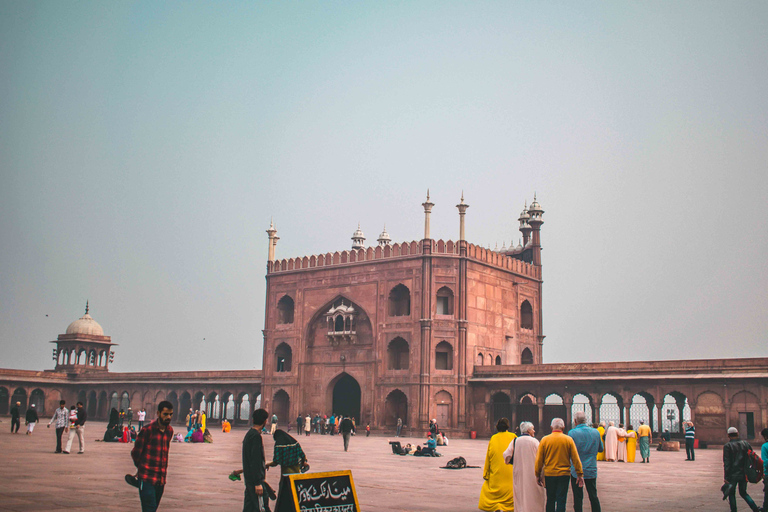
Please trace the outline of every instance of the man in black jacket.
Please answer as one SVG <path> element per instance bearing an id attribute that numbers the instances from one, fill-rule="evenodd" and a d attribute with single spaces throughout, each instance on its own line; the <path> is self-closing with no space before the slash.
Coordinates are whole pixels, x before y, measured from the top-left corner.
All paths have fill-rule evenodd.
<path id="1" fill-rule="evenodd" d="M 349 442 L 352 432 L 355 431 L 354 423 L 352 421 L 349 417 L 344 417 L 340 424 L 340 427 L 339 427 L 343 437 L 344 447 L 344 452 L 348 451 Z"/>
<path id="2" fill-rule="evenodd" d="M 20 402 L 17 401 L 10 411 L 11 415 L 11 433 L 18 433 L 20 426 Z M 15 426 L 15 431 L 14 429 Z"/>
<path id="3" fill-rule="evenodd" d="M 253 414 L 253 426 L 246 434 L 243 441 L 242 456 L 244 481 L 245 485 L 244 506 L 243 512 L 260 512 L 269 511 L 269 498 L 263 486 L 266 474 L 266 463 L 263 442 L 261 432 L 264 427 L 269 416 L 268 412 L 263 409 L 256 409 Z"/>
<path id="4" fill-rule="evenodd" d="M 723 448 L 724 478 L 726 484 L 731 484 L 728 497 L 731 512 L 737 512 L 735 492 L 737 487 L 740 495 L 747 503 L 753 512 L 757 512 L 759 509 L 752 499 L 747 493 L 747 481 L 745 471 L 745 465 L 747 450 L 751 448 L 747 441 L 740 440 L 738 431 L 735 427 L 731 427 L 727 430 L 729 441 Z"/>
<path id="5" fill-rule="evenodd" d="M 36 424 L 39 420 L 38 414 L 35 408 L 35 404 L 31 404 L 29 409 L 27 409 L 26 413 L 25 420 L 27 427 L 26 435 L 32 434 Z"/>

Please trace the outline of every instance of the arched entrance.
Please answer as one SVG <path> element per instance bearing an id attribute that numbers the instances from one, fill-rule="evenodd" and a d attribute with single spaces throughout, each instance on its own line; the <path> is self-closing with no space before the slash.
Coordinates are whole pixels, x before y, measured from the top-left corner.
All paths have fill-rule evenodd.
<path id="1" fill-rule="evenodd" d="M 401 390 L 394 390 L 386 397 L 385 406 L 384 425 L 392 427 L 397 425 L 397 419 L 400 418 L 404 426 L 408 424 L 408 401 L 406 396 Z"/>
<path id="2" fill-rule="evenodd" d="M 348 374 L 343 373 L 338 379 L 333 387 L 332 396 L 332 413 L 354 418 L 357 425 L 361 424 L 360 412 L 361 408 L 361 391 L 358 382 Z"/>
<path id="3" fill-rule="evenodd" d="M 272 414 L 277 415 L 278 419 L 278 425 L 286 426 L 290 421 L 289 417 L 290 407 L 290 398 L 287 392 L 280 388 L 274 395 L 272 403 Z"/>

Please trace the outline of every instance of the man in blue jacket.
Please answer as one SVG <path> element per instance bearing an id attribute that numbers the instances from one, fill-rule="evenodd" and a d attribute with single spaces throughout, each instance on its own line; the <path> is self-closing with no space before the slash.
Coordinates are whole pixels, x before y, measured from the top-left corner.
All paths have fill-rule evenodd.
<path id="1" fill-rule="evenodd" d="M 592 512 L 602 512 L 596 489 L 597 468 L 596 459 L 598 452 L 603 452 L 604 448 L 599 431 L 587 425 L 585 413 L 581 411 L 574 413 L 574 428 L 570 430 L 568 434 L 574 441 L 582 465 L 584 482 L 589 498 Z M 582 512 L 583 494 L 583 488 L 578 485 L 577 476 L 574 466 L 571 464 L 571 485 L 573 493 L 574 507 L 574 512 Z"/>
<path id="2" fill-rule="evenodd" d="M 768 476 L 768 428 L 764 428 L 761 432 L 761 434 L 765 442 L 764 443 L 761 448 L 761 457 L 763 461 L 764 465 L 764 476 L 763 480 L 764 484 L 764 497 L 762 509 L 764 511 L 768 510 L 768 481 L 765 476 Z"/>

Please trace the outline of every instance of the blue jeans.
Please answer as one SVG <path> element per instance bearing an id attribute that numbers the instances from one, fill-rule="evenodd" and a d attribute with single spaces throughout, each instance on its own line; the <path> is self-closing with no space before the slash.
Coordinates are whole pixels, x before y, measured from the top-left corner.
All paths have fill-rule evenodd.
<path id="1" fill-rule="evenodd" d="M 565 512 L 568 489 L 570 479 L 570 475 L 566 475 L 562 476 L 545 476 L 546 496 L 547 496 L 546 507 L 546 512 Z"/>
<path id="2" fill-rule="evenodd" d="M 728 497 L 731 512 L 736 512 L 737 510 L 736 498 L 735 494 L 737 489 L 738 489 L 739 494 L 745 501 L 752 511 L 757 511 L 758 507 L 757 506 L 747 492 L 747 480 L 740 480 L 737 485 L 734 486 L 730 493 Z"/>
<path id="3" fill-rule="evenodd" d="M 142 512 L 156 512 L 164 491 L 164 485 L 154 485 L 139 479 L 139 492 L 142 509 Z"/>
<path id="4" fill-rule="evenodd" d="M 401 433 L 402 427 L 402 425 L 399 425 L 397 426 L 396 437 L 399 437 Z"/>

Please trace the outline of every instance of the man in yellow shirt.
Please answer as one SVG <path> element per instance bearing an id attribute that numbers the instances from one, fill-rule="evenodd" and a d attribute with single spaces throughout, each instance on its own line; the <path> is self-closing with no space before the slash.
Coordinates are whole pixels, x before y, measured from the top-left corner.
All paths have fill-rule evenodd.
<path id="1" fill-rule="evenodd" d="M 535 465 L 535 472 L 539 485 L 546 487 L 547 500 L 546 505 L 546 512 L 565 512 L 566 501 L 570 479 L 570 468 L 572 463 L 577 475 L 577 486 L 584 487 L 583 470 L 576 446 L 572 438 L 563 434 L 564 422 L 561 418 L 554 418 L 551 423 L 552 434 L 545 436 L 540 442 Z"/>
<path id="2" fill-rule="evenodd" d="M 640 420 L 640 425 L 637 430 L 638 442 L 641 454 L 642 459 L 642 463 L 649 463 L 650 449 L 650 445 L 652 442 L 652 432 L 650 427 L 645 424 L 644 420 Z"/>

